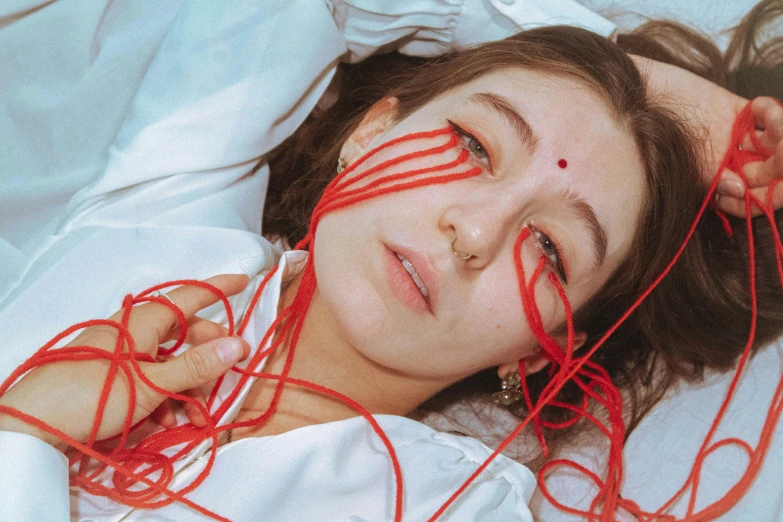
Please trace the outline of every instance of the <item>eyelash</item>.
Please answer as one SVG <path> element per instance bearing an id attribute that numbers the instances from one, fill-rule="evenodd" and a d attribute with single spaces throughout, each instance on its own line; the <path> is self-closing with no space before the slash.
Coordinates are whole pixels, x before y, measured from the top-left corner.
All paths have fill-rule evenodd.
<path id="1" fill-rule="evenodd" d="M 470 133 L 466 131 L 450 120 L 447 121 L 461 138 L 461 142 L 463 149 L 468 151 L 472 157 L 479 161 L 492 173 L 492 162 L 489 151 L 480 140 Z M 468 144 L 470 140 L 474 141 L 481 150 L 485 154 L 484 158 L 479 157 L 474 150 L 470 148 Z"/>
<path id="2" fill-rule="evenodd" d="M 531 225 L 528 225 L 537 243 L 536 247 L 547 259 L 547 261 L 557 274 L 564 284 L 567 284 L 567 279 L 562 260 L 563 258 L 561 254 L 562 250 L 558 242 L 542 231 Z M 545 251 L 545 247 L 542 243 L 542 239 L 552 244 L 550 248 L 554 249 L 554 254 L 550 254 Z M 556 256 L 554 260 L 549 257 L 552 255 Z"/>

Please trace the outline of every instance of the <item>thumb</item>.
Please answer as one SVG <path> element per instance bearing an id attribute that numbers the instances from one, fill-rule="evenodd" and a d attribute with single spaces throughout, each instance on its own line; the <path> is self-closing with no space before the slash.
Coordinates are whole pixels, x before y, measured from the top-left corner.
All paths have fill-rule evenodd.
<path id="1" fill-rule="evenodd" d="M 152 380 L 160 387 L 175 393 L 195 388 L 212 381 L 221 376 L 240 360 L 244 358 L 249 351 L 249 347 L 245 341 L 235 337 L 225 337 L 215 339 L 188 350 L 182 354 L 162 364 L 153 365 L 159 378 Z"/>

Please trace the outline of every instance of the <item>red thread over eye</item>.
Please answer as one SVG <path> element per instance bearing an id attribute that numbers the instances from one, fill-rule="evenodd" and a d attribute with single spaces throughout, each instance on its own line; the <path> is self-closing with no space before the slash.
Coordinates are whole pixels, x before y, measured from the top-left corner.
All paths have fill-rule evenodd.
<path id="1" fill-rule="evenodd" d="M 562 169 L 564 169 L 566 168 L 568 164 L 566 160 L 564 159 L 560 159 L 558 162 L 558 166 Z"/>

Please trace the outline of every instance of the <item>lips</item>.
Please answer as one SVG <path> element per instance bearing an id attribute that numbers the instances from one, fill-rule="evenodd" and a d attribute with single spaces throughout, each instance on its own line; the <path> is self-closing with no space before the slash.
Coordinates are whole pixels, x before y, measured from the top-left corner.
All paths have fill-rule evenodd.
<path id="1" fill-rule="evenodd" d="M 420 275 L 416 271 L 411 261 L 399 253 L 395 253 L 397 257 L 414 282 L 425 299 L 429 305 L 430 299 L 430 294 L 428 289 L 422 280 Z"/>
<path id="2" fill-rule="evenodd" d="M 386 249 L 386 264 L 387 280 L 390 288 L 401 301 L 414 311 L 433 316 L 436 309 L 438 297 L 438 277 L 430 263 L 428 257 L 405 247 L 394 245 L 385 245 Z"/>

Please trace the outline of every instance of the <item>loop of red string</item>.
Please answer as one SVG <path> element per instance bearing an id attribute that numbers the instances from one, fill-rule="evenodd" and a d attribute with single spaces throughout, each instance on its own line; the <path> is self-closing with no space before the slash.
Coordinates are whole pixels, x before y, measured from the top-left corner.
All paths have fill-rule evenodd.
<path id="1" fill-rule="evenodd" d="M 241 377 L 224 402 L 214 405 L 222 377 L 217 382 L 205 408 L 190 397 L 158 388 L 144 374 L 137 362 L 153 362 L 153 357 L 136 353 L 128 324 L 133 305 L 152 301 L 168 307 L 176 314 L 181 333 L 173 348 L 159 348 L 158 355 L 172 354 L 184 344 L 188 325 L 182 312 L 165 298 L 148 295 L 155 291 L 181 285 L 193 285 L 208 289 L 219 297 L 227 313 L 229 335 L 234 335 L 234 320 L 229 301 L 219 289 L 200 281 L 182 280 L 160 284 L 123 300 L 121 321 L 97 320 L 78 323 L 57 335 L 20 366 L 0 385 L 0 397 L 26 372 L 40 366 L 66 361 L 106 359 L 110 364 L 88 441 L 84 444 L 14 408 L 0 407 L 0 411 L 53 434 L 71 446 L 72 483 L 92 494 L 105 496 L 132 507 L 152 509 L 178 501 L 215 520 L 226 519 L 185 498 L 208 476 L 215 459 L 219 433 L 229 429 L 262 425 L 273 416 L 285 385 L 305 387 L 344 402 L 367 420 L 389 453 L 395 480 L 395 521 L 403 518 L 403 473 L 390 440 L 369 412 L 355 401 L 329 388 L 289 376 L 297 342 L 316 286 L 314 239 L 322 216 L 375 197 L 405 190 L 466 179 L 480 173 L 479 167 L 457 172 L 470 155 L 457 147 L 459 139 L 450 126 L 433 131 L 414 133 L 389 141 L 364 155 L 331 181 L 313 212 L 309 234 L 294 248 L 310 250 L 297 294 L 266 332 L 245 369 L 232 368 Z M 737 172 L 747 185 L 744 164 L 771 156 L 753 133 L 753 119 L 749 104 L 735 122 L 731 145 L 684 242 L 666 269 L 629 309 L 582 357 L 574 355 L 574 329 L 572 311 L 564 290 L 553 273 L 548 276 L 564 308 L 567 327 L 566 347 L 561 347 L 545 331 L 534 291 L 545 266 L 543 258 L 527 281 L 520 254 L 522 242 L 531 234 L 526 227 L 518 237 L 513 251 L 524 315 L 550 364 L 551 379 L 535 403 L 523 378 L 523 397 L 530 413 L 491 455 L 430 519 L 437 520 L 485 469 L 531 422 L 545 455 L 550 455 L 542 430 L 568 428 L 583 418 L 595 425 L 611 442 L 605 478 L 574 462 L 562 459 L 549 462 L 539 473 L 539 485 L 544 496 L 556 507 L 590 521 L 613 520 L 617 507 L 628 510 L 641 521 L 677 519 L 665 513 L 687 490 L 691 491 L 686 521 L 707 520 L 727 511 L 741 498 L 759 469 L 783 406 L 783 377 L 778 385 L 756 448 L 738 439 L 712 440 L 730 402 L 752 346 L 756 319 L 755 262 L 750 216 L 751 204 L 761 209 L 772 226 L 779 275 L 783 286 L 783 249 L 772 211 L 772 185 L 767 203 L 759 201 L 749 190 L 745 192 L 750 265 L 749 279 L 752 298 L 752 320 L 748 340 L 729 391 L 695 459 L 691 475 L 675 496 L 654 513 L 643 512 L 636 503 L 619 497 L 622 480 L 622 446 L 625 435 L 621 396 L 606 371 L 589 358 L 665 277 L 686 246 L 715 191 L 721 172 L 727 168 Z M 128 438 L 143 422 L 131 426 L 137 380 L 161 394 L 199 407 L 208 423 L 201 429 L 188 424 L 153 433 L 132 447 L 127 446 Z M 746 473 L 723 498 L 694 513 L 701 469 L 705 459 L 717 449 L 730 445 L 738 446 L 749 456 Z M 546 477 L 556 466 L 573 468 L 595 484 L 599 490 L 587 512 L 559 503 L 546 488 Z M 251 378 L 277 380 L 272 402 L 264 413 L 254 419 L 217 425 Z M 129 384 L 129 408 L 122 433 L 110 439 L 96 440 L 113 380 L 119 376 Z M 168 488 L 174 473 L 173 463 L 206 440 L 212 441 L 207 464 L 194 480 L 176 492 Z M 82 329 L 99 325 L 112 327 L 119 333 L 113 352 L 88 346 L 55 347 L 64 339 Z M 290 336 L 289 349 L 280 376 L 254 370 Z M 263 277 L 235 333 L 242 335 L 264 289 L 277 271 L 277 267 Z M 585 395 L 580 406 L 557 401 L 557 394 L 568 381 L 575 383 Z M 545 422 L 539 415 L 546 405 L 568 409 L 575 415 L 561 423 Z M 605 410 L 608 426 L 587 410 L 591 399 Z M 741 151 L 739 145 L 749 132 L 756 151 Z M 424 159 L 433 165 L 405 170 L 405 164 Z M 384 159 L 384 155 L 398 146 L 414 150 Z M 101 478 L 105 470 L 112 470 L 112 487 L 106 486 Z M 377 162 L 356 175 L 360 167 Z M 442 144 L 432 144 L 442 137 L 448 137 Z M 524 376 L 524 362 L 520 360 L 520 373 Z"/>

